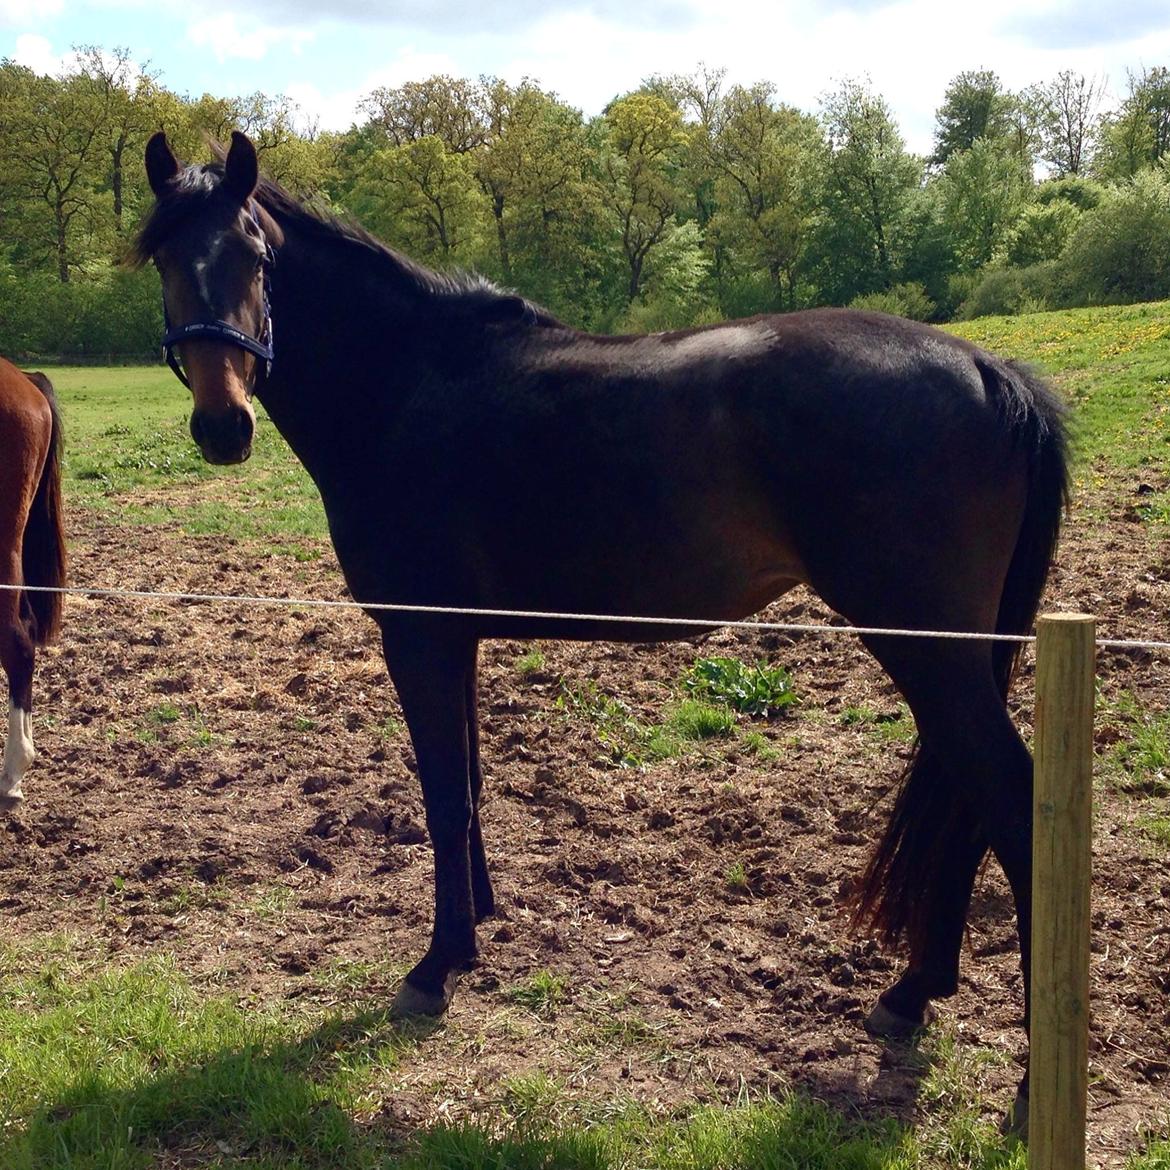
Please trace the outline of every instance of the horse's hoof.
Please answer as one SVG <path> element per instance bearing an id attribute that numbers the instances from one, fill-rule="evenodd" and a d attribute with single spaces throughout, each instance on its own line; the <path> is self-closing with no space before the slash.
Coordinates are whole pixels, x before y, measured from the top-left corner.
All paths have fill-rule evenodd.
<path id="1" fill-rule="evenodd" d="M 1013 1104 L 1001 1122 L 1000 1129 L 1001 1134 L 1017 1138 L 1020 1142 L 1027 1143 L 1028 1139 L 1029 1107 L 1029 1097 L 1026 1091 L 1018 1090 Z"/>
<path id="2" fill-rule="evenodd" d="M 410 982 L 409 977 L 405 979 L 399 988 L 390 1010 L 391 1019 L 400 1020 L 416 1017 L 439 1018 L 446 1012 L 453 995 L 456 977 L 453 973 L 448 976 L 441 993 L 429 992 L 418 988 Z"/>
<path id="3" fill-rule="evenodd" d="M 897 1040 L 907 1040 L 912 1038 L 931 1024 L 935 1017 L 935 1010 L 929 1005 L 925 1008 L 922 1018 L 918 1020 L 893 1012 L 880 998 L 867 1018 L 864 1025 L 867 1032 L 875 1037 Z"/>
<path id="4" fill-rule="evenodd" d="M 0 813 L 11 813 L 16 811 L 24 801 L 23 793 L 19 789 L 0 796 Z"/>

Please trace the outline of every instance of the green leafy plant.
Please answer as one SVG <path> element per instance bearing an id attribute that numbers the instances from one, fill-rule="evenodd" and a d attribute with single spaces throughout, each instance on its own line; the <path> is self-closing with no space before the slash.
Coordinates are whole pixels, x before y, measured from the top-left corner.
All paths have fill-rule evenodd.
<path id="1" fill-rule="evenodd" d="M 750 715 L 767 715 L 780 711 L 799 702 L 790 675 L 784 668 L 761 662 L 752 667 L 733 657 L 698 658 L 683 679 L 683 687 L 691 697 L 724 704 L 738 712 Z"/>

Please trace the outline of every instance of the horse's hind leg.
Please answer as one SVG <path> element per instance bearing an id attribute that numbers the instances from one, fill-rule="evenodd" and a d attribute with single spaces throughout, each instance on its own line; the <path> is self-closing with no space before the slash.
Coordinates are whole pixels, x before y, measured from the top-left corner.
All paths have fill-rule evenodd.
<path id="1" fill-rule="evenodd" d="M 885 884 L 878 922 L 903 935 L 911 951 L 906 972 L 883 994 L 870 1024 L 876 1030 L 897 1034 L 926 1021 L 930 999 L 950 996 L 957 988 L 960 949 L 975 876 L 988 845 L 1003 867 L 1015 898 L 1027 1003 L 1031 891 L 1031 758 L 1008 715 L 993 676 L 987 644 L 872 639 L 869 646 L 907 698 L 919 728 L 922 746 L 879 852 L 889 863 L 870 874 Z"/>
<path id="2" fill-rule="evenodd" d="M 31 698 L 35 650 L 21 595 L 12 590 L 0 590 L 0 663 L 7 674 L 9 685 L 8 723 L 2 764 L 0 768 L 0 810 L 12 809 L 23 800 L 22 781 L 35 756 L 32 737 Z M 18 554 L 0 568 L 0 582 L 16 584 L 21 583 Z"/>
<path id="3" fill-rule="evenodd" d="M 932 883 L 920 890 L 915 916 L 919 929 L 911 932 L 911 951 L 906 971 L 881 996 L 866 1022 L 867 1029 L 878 1036 L 904 1037 L 931 1022 L 930 1000 L 952 996 L 958 987 L 961 946 L 975 879 L 988 848 L 985 835 L 971 817 L 941 833 Z M 942 796 L 953 778 L 945 773 L 945 762 L 922 750 L 911 766 L 919 772 L 916 782 Z"/>

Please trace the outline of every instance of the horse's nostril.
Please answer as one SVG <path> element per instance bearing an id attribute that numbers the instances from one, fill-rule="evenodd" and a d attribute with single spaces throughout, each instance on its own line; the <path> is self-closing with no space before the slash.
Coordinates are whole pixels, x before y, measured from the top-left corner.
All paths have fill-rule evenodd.
<path id="1" fill-rule="evenodd" d="M 255 425 L 253 417 L 249 411 L 241 409 L 238 414 L 238 425 L 240 441 L 242 446 L 247 446 L 251 444 L 254 434 Z"/>
<path id="2" fill-rule="evenodd" d="M 204 426 L 200 415 L 193 412 L 190 419 L 189 428 L 191 436 L 197 446 L 202 447 L 204 436 Z"/>

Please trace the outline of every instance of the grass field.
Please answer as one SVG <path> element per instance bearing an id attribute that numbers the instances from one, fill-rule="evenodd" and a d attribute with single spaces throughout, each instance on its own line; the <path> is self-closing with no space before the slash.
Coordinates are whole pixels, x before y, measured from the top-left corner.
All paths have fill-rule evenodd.
<path id="1" fill-rule="evenodd" d="M 218 533 L 269 542 L 278 548 L 291 537 L 326 538 L 325 518 L 314 486 L 262 411 L 258 410 L 258 435 L 254 454 L 246 467 L 216 468 L 204 462 L 186 430 L 191 397 L 164 365 L 151 367 L 113 368 L 59 367 L 50 371 L 67 420 L 66 486 L 71 502 L 101 510 L 117 510 L 119 523 L 140 524 L 178 523 L 186 534 Z"/>
<path id="2" fill-rule="evenodd" d="M 805 1167 L 815 1170 L 915 1170 L 928 1167 L 1023 1168 L 1027 1155 L 990 1125 L 976 1088 L 978 1064 L 1003 1057 L 942 1032 L 922 1041 L 924 1123 L 915 1128 L 847 1117 L 796 1096 L 747 1099 L 734 1108 L 661 1112 L 628 1100 L 570 1101 L 563 1086 L 536 1073 L 504 1081 L 478 1121 L 406 1133 L 388 1127 L 379 1105 L 388 1075 L 418 1061 L 425 1035 L 389 1023 L 379 1002 L 362 1002 L 359 978 L 340 1015 L 335 993 L 273 1003 L 240 1001 L 212 981 L 195 981 L 165 957 L 118 966 L 94 960 L 82 939 L 56 937 L 0 946 L 0 1166 L 5 1170 L 136 1170 L 141 1167 L 246 1166 L 272 1170 L 475 1168 L 687 1170 Z M 325 519 L 311 483 L 263 416 L 252 461 L 241 468 L 215 469 L 203 463 L 186 433 L 187 391 L 162 367 L 129 369 L 52 369 L 67 424 L 66 488 L 71 504 L 108 514 L 124 524 L 169 525 L 186 534 L 221 533 L 306 557 L 325 547 Z M 1151 487 L 1141 498 L 1141 518 L 1154 541 L 1170 534 L 1170 304 L 976 321 L 956 331 L 999 352 L 1032 361 L 1048 372 L 1076 408 L 1077 480 L 1083 487 L 1117 469 L 1139 469 Z M 1131 697 L 1111 700 L 1104 714 L 1121 730 L 1103 765 L 1117 790 L 1132 786 L 1153 846 L 1170 843 L 1170 720 Z M 1170 1170 L 1170 1109 L 1167 1118 L 1151 1118 L 1151 1140 L 1129 1161 L 1129 1170 Z M 557 988 L 552 977 L 515 991 L 514 1011 L 554 1011 Z M 864 724 L 870 717 L 859 707 L 841 719 Z M 653 1044 L 656 1037 L 631 1036 L 628 1042 Z"/>

